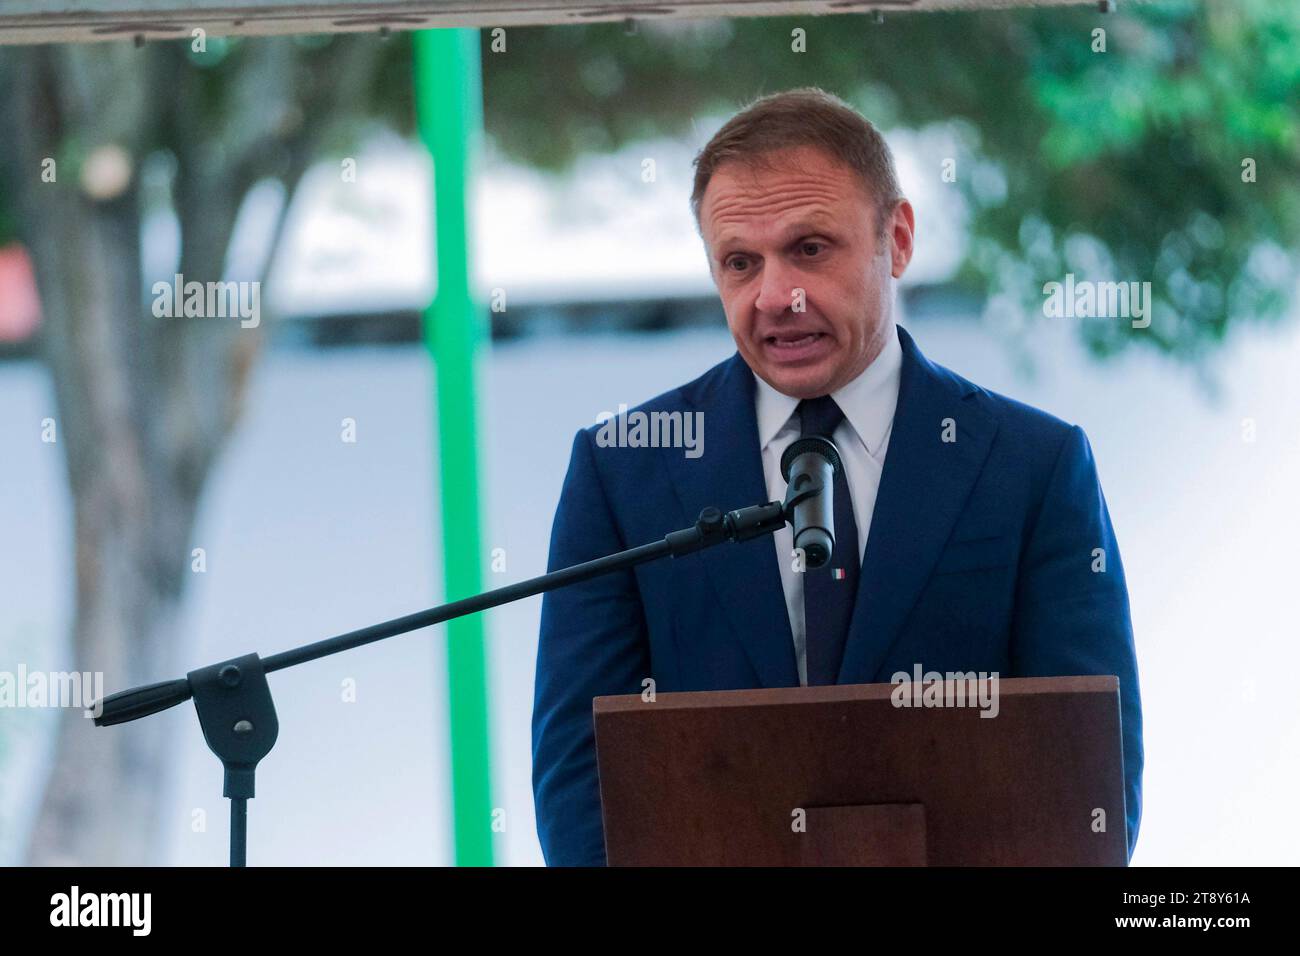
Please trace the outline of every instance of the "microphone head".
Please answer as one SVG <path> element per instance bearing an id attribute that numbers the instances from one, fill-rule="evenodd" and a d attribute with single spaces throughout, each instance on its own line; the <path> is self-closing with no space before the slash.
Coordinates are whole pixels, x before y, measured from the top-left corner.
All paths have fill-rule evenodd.
<path id="1" fill-rule="evenodd" d="M 811 453 L 820 455 L 831 464 L 833 474 L 838 474 L 842 466 L 840 457 L 834 444 L 827 438 L 819 436 L 806 436 L 795 440 L 783 453 L 780 464 L 781 473 L 785 481 L 790 482 L 790 470 L 795 460 L 801 455 Z"/>
<path id="2" fill-rule="evenodd" d="M 810 569 L 819 569 L 829 563 L 833 552 L 834 545 L 832 537 L 825 529 L 817 528 L 808 528 L 796 546 L 804 551 L 805 568 Z"/>

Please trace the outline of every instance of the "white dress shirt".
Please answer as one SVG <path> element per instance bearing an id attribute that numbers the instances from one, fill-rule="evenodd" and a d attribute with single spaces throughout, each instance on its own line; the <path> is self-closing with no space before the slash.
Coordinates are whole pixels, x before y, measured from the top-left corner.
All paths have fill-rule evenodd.
<path id="1" fill-rule="evenodd" d="M 893 322 L 883 350 L 859 376 L 831 394 L 845 416 L 831 437 L 840 454 L 845 467 L 860 545 L 865 551 L 898 397 L 903 352 Z M 794 412 L 800 400 L 779 392 L 756 374 L 756 412 L 767 493 L 770 500 L 784 501 L 787 485 L 780 472 L 780 459 L 786 448 L 800 433 L 801 424 Z M 788 524 L 774 535 L 783 589 L 791 625 L 801 685 L 807 685 L 806 649 L 802 574 L 794 570 L 793 530 Z"/>

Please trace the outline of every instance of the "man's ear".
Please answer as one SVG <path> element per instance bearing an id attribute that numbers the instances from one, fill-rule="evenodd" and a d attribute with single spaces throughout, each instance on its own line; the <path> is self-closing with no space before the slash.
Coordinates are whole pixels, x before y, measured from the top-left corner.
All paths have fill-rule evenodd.
<path id="1" fill-rule="evenodd" d="M 901 278 L 911 260 L 914 250 L 915 227 L 914 210 L 905 198 L 897 203 L 892 212 L 887 234 L 890 243 L 891 261 L 891 273 L 894 278 Z"/>

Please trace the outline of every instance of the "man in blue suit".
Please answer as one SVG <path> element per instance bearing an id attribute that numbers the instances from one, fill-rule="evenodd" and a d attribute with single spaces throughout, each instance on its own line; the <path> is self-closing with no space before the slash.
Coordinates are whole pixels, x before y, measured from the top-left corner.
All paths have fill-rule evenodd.
<path id="1" fill-rule="evenodd" d="M 641 693 L 648 678 L 658 692 L 889 682 L 898 671 L 996 672 L 1005 677 L 1114 674 L 1120 681 L 1127 838 L 1131 855 L 1139 824 L 1143 754 L 1137 669 L 1123 567 L 1089 443 L 1080 427 L 980 387 L 928 360 L 894 316 L 895 287 L 913 255 L 914 213 L 900 192 L 891 155 L 878 130 L 840 100 L 815 88 L 764 96 L 727 122 L 698 155 L 692 206 L 738 352 L 700 377 L 629 412 L 697 417 L 704 425 L 704 453 L 610 441 L 615 429 L 600 424 L 578 431 L 553 527 L 549 571 L 654 541 L 692 524 L 706 505 L 727 510 L 785 498 L 780 455 L 801 434 L 831 436 L 844 462 L 835 482 L 835 556 L 827 568 L 802 571 L 788 527 L 774 535 L 645 564 L 544 595 L 533 714 L 533 779 L 539 838 L 548 865 L 603 865 L 605 854 L 592 719 L 594 696 Z"/>

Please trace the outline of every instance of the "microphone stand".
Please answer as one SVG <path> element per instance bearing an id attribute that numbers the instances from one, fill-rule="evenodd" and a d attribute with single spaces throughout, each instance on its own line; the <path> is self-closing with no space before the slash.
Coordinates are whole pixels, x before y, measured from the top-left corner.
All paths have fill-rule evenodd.
<path id="1" fill-rule="evenodd" d="M 223 796 L 231 800 L 230 867 L 245 867 L 247 847 L 247 800 L 253 798 L 256 764 L 271 751 L 278 734 L 278 723 L 266 674 L 322 657 L 667 556 L 680 557 L 728 541 L 740 543 L 773 532 L 794 521 L 794 506 L 825 490 L 821 481 L 790 484 L 785 502 L 772 502 L 722 513 L 716 506 L 703 509 L 694 527 L 668 533 L 663 539 L 470 597 L 306 645 L 265 658 L 253 653 L 190 671 L 185 678 L 136 687 L 106 697 L 94 725 L 111 726 L 158 713 L 193 698 L 205 741 L 224 766 Z"/>

